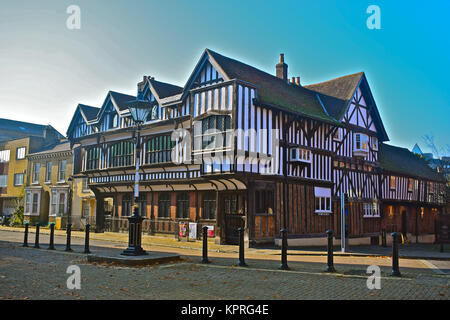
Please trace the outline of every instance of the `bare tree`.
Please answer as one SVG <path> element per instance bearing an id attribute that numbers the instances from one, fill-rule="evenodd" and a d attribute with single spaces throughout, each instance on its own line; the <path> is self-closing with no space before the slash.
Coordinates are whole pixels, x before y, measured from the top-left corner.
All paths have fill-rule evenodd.
<path id="1" fill-rule="evenodd" d="M 434 135 L 432 134 L 425 134 L 423 137 L 422 135 L 422 139 L 428 148 L 430 148 L 434 158 L 439 158 L 441 153 L 439 152 L 439 148 L 437 147 L 434 141 Z M 443 149 L 444 148 L 440 148 L 442 151 Z"/>

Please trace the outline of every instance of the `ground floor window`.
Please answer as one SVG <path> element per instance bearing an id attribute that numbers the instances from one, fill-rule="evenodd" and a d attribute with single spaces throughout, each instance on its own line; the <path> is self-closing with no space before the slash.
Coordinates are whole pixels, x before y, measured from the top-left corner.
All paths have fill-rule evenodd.
<path id="1" fill-rule="evenodd" d="M 83 200 L 82 203 L 82 217 L 85 218 L 89 217 L 90 215 L 90 201 L 88 200 Z"/>
<path id="2" fill-rule="evenodd" d="M 203 200 L 203 209 L 202 218 L 205 219 L 216 219 L 216 194 L 214 193 L 209 193 L 204 195 Z"/>
<path id="3" fill-rule="evenodd" d="M 50 201 L 51 205 L 50 215 L 57 216 L 61 216 L 67 214 L 68 204 L 68 190 L 64 189 L 55 189 L 51 191 L 51 197 Z"/>
<path id="4" fill-rule="evenodd" d="M 38 215 L 40 210 L 40 191 L 36 190 L 36 191 L 31 190 L 27 190 L 25 194 L 25 202 L 24 213 L 31 215 L 34 214 L 34 215 Z"/>
<path id="5" fill-rule="evenodd" d="M 132 210 L 131 208 L 132 204 L 132 198 L 131 194 L 125 194 L 122 199 L 122 216 L 131 216 Z"/>
<path id="6" fill-rule="evenodd" d="M 315 212 L 319 214 L 327 214 L 332 212 L 331 209 L 331 189 L 329 188 L 317 187 L 314 188 L 315 196 Z"/>
<path id="7" fill-rule="evenodd" d="M 161 218 L 170 218 L 170 194 L 168 193 L 162 193 L 159 195 L 158 204 L 158 217 Z"/>
<path id="8" fill-rule="evenodd" d="M 177 195 L 176 213 L 177 217 L 178 218 L 189 218 L 189 194 L 187 193 L 181 193 Z"/>
<path id="9" fill-rule="evenodd" d="M 374 203 L 363 203 L 363 217 L 366 218 L 376 217 L 380 217 L 380 213 L 379 204 L 376 202 L 372 202 Z"/>

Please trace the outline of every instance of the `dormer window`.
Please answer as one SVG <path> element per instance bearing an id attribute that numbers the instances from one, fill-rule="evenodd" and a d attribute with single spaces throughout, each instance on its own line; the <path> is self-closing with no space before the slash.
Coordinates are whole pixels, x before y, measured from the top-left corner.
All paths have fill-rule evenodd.
<path id="1" fill-rule="evenodd" d="M 290 153 L 290 162 L 294 162 L 311 163 L 311 151 L 309 150 L 296 147 L 295 148 L 291 148 Z"/>
<path id="2" fill-rule="evenodd" d="M 359 133 L 355 133 L 354 136 L 354 144 L 353 155 L 358 157 L 366 157 L 369 151 L 369 140 L 367 135 L 365 134 Z"/>

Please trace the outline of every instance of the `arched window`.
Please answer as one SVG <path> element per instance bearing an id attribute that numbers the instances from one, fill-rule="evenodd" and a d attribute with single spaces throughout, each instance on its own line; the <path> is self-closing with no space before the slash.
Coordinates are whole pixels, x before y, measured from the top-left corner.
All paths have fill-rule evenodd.
<path id="1" fill-rule="evenodd" d="M 115 128 L 119 127 L 119 116 L 116 114 L 113 115 L 112 127 Z"/>

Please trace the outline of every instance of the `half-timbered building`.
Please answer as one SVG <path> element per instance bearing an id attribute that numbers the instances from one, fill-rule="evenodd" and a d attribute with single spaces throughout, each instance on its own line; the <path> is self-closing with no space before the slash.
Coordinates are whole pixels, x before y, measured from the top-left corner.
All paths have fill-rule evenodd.
<path id="1" fill-rule="evenodd" d="M 138 86 L 138 94 L 151 104 L 149 115 L 141 129 L 140 180 L 138 204 L 141 215 L 148 218 L 144 224 L 144 232 L 177 232 L 180 222 L 211 226 L 211 234 L 219 243 L 236 243 L 237 237 L 236 228 L 245 227 L 248 243 L 273 242 L 279 235 L 280 228 L 287 228 L 290 243 L 311 243 L 311 239 L 322 239 L 326 229 L 339 230 L 340 222 L 339 196 L 347 193 L 349 200 L 347 219 L 349 235 L 354 238 L 378 237 L 382 227 L 383 195 L 383 177 L 379 154 L 381 143 L 388 138 L 364 72 L 309 86 L 301 86 L 299 78 L 288 80 L 288 67 L 281 54 L 275 76 L 206 48 L 183 88 L 145 76 Z M 79 161 L 78 175 L 88 177 L 88 187 L 94 192 L 97 202 L 97 231 L 126 229 L 126 218 L 131 212 L 135 173 L 135 137 L 134 124 L 126 104 L 137 97 L 110 91 L 100 109 L 82 105 L 78 106 L 68 130 L 68 137 L 77 148 L 76 157 Z"/>

